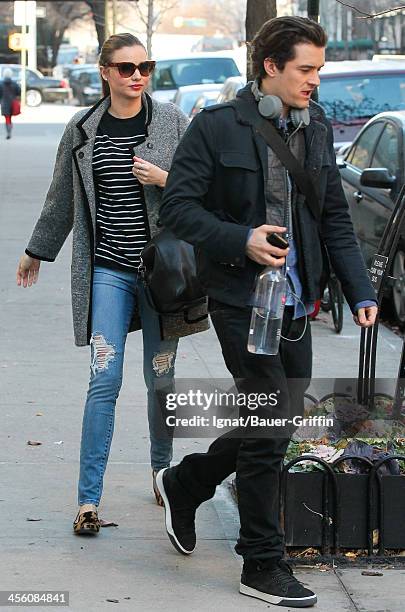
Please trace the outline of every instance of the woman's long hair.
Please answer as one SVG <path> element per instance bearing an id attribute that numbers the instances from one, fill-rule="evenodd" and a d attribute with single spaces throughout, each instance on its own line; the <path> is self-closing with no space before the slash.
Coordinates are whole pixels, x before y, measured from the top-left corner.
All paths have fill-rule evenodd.
<path id="1" fill-rule="evenodd" d="M 119 33 L 111 36 L 105 41 L 102 47 L 98 62 L 100 67 L 105 65 L 112 61 L 113 52 L 124 47 L 139 46 L 143 47 L 146 50 L 142 42 L 135 36 L 129 33 Z M 110 88 L 108 82 L 101 77 L 103 96 L 110 95 Z"/>

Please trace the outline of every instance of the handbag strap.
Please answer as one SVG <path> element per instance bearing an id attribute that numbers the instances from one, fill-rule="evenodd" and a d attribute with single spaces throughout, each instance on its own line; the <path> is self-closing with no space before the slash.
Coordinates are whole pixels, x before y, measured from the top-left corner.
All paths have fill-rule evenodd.
<path id="1" fill-rule="evenodd" d="M 321 216 L 321 211 L 318 193 L 314 184 L 308 174 L 303 167 L 291 152 L 289 148 L 271 121 L 263 118 L 256 126 L 257 131 L 261 134 L 268 146 L 272 149 L 279 159 L 289 172 L 293 178 L 299 190 L 306 198 L 306 202 L 316 220 L 320 222 Z"/>

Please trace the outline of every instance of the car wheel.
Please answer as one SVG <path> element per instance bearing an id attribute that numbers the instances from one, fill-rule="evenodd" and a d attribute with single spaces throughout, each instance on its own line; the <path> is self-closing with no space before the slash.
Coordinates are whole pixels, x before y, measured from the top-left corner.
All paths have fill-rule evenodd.
<path id="1" fill-rule="evenodd" d="M 42 96 L 40 92 L 37 90 L 31 89 L 26 92 L 26 102 L 27 106 L 34 107 L 36 107 L 40 105 L 42 101 Z"/>
<path id="2" fill-rule="evenodd" d="M 393 309 L 396 320 L 402 327 L 405 323 L 405 252 L 399 248 L 396 253 L 393 262 L 392 271 L 392 275 L 395 279 L 392 291 Z"/>

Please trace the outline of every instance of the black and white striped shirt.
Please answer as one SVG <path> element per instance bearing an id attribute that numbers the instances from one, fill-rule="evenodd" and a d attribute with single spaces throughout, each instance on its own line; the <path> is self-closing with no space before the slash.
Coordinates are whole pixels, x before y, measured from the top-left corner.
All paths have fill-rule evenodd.
<path id="1" fill-rule="evenodd" d="M 149 230 L 141 185 L 132 173 L 134 147 L 145 141 L 145 109 L 143 108 L 136 116 L 128 119 L 118 119 L 106 112 L 100 121 L 95 142 L 93 156 L 93 171 L 97 197 L 97 212 L 96 216 L 97 240 L 95 263 L 99 265 L 131 271 L 137 268 L 140 262 L 139 256 L 148 239 Z"/>

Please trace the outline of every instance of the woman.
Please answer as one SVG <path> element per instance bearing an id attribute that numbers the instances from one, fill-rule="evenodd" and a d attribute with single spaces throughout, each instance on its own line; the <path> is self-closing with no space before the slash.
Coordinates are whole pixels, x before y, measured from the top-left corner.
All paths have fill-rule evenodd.
<path id="1" fill-rule="evenodd" d="M 12 79 L 12 71 L 10 68 L 6 68 L 3 73 L 3 81 L 0 85 L 1 114 L 5 117 L 6 133 L 6 139 L 10 139 L 12 132 L 12 107 L 14 100 L 19 99 L 21 95 L 21 89 Z"/>
<path id="2" fill-rule="evenodd" d="M 148 304 L 138 273 L 141 251 L 151 236 L 157 233 L 158 208 L 175 149 L 189 122 L 176 105 L 154 101 L 146 92 L 155 63 L 148 59 L 142 43 L 130 33 L 110 36 L 103 46 L 99 62 L 105 97 L 90 109 L 79 111 L 67 125 L 58 150 L 53 178 L 44 207 L 17 270 L 17 283 L 25 287 L 37 281 L 41 259 L 53 262 L 73 226 L 72 277 L 72 299 L 75 339 L 77 345 L 91 344 L 91 373 L 83 420 L 78 491 L 79 510 L 74 523 L 74 533 L 99 533 L 100 524 L 97 513 L 113 431 L 115 406 L 121 385 L 126 332 L 143 327 L 144 377 L 148 393 L 148 412 L 154 489 L 157 501 L 162 506 L 154 481 L 155 473 L 171 462 L 173 441 L 162 426 L 159 389 L 172 387 L 178 337 L 206 329 L 207 322 L 189 325 L 180 317 L 159 317 Z"/>

